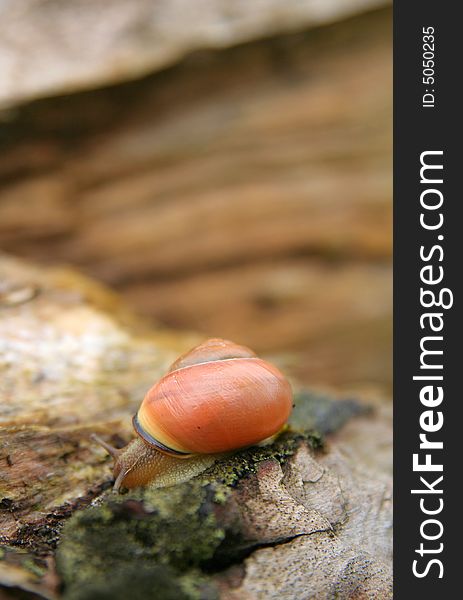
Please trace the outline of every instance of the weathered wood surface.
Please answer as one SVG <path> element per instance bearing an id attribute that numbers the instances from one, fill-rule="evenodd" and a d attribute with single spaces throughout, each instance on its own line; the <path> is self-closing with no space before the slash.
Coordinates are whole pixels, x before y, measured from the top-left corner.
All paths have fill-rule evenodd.
<path id="1" fill-rule="evenodd" d="M 37 102 L 11 113 L 1 126 L 0 161 L 0 246 L 9 252 L 47 262 L 69 262 L 117 288 L 134 306 L 163 324 L 241 340 L 260 352 L 287 353 L 287 368 L 305 382 L 352 387 L 362 384 L 390 385 L 391 259 L 391 12 L 385 9 L 315 30 L 270 39 L 214 53 L 197 55 L 171 69 L 137 82 L 103 90 Z"/>
<path id="2" fill-rule="evenodd" d="M 197 0 L 193 3 L 188 0 L 73 0 L 72 4 L 42 0 L 2 0 L 0 7 L 1 30 L 0 35 L 0 106 L 6 106 L 43 96 L 71 92 L 78 90 L 131 79 L 166 66 L 193 51 L 208 48 L 222 48 L 252 39 L 326 23 L 366 9 L 385 4 L 386 0 L 278 0 L 261 0 L 257 2 L 228 2 L 224 0 Z"/>
<path id="3" fill-rule="evenodd" d="M 0 418 L 2 442 L 2 498 L 7 498 L 13 509 L 3 511 L 0 530 L 7 539 L 14 539 L 21 527 L 39 519 L 44 513 L 86 494 L 96 484 L 101 467 L 101 453 L 96 451 L 89 437 L 92 432 L 104 434 L 113 430 L 121 435 L 130 435 L 130 423 L 126 417 L 136 409 L 144 393 L 167 368 L 178 352 L 191 346 L 192 336 L 172 335 L 157 334 L 153 341 L 145 333 L 139 338 L 123 326 L 126 315 L 109 292 L 103 291 L 97 285 L 59 271 L 46 272 L 27 266 L 12 259 L 2 258 L 0 266 L 1 294 L 0 298 L 1 400 Z"/>
<path id="4" fill-rule="evenodd" d="M 130 418 L 145 391 L 166 368 L 176 354 L 198 341 L 194 336 L 156 330 L 131 315 L 117 297 L 91 282 L 68 271 L 40 269 L 3 256 L 0 261 L 0 354 L 1 360 L 0 441 L 0 595 L 21 592 L 27 597 L 79 599 L 104 598 L 222 598 L 226 600 L 271 598 L 391 598 L 391 525 L 390 424 L 376 412 L 368 412 L 357 401 L 339 401 L 308 392 L 298 394 L 291 429 L 271 446 L 247 450 L 220 462 L 191 482 L 161 490 L 142 490 L 119 496 L 110 492 L 110 460 L 89 438 L 94 431 L 118 444 L 131 436 Z M 321 448 L 312 428 L 333 435 Z M 389 460 L 384 460 L 386 442 Z"/>

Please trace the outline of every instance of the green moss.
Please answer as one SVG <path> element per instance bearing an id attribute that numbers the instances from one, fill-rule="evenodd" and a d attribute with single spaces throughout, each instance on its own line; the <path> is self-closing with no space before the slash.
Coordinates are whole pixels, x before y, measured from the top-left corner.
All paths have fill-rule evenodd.
<path id="1" fill-rule="evenodd" d="M 121 568 L 107 576 L 83 582 L 78 585 L 68 587 L 64 595 L 66 600 L 126 600 L 130 597 L 130 600 L 218 600 L 219 596 L 217 591 L 201 573 L 193 571 L 185 575 L 179 575 L 175 570 L 168 566 L 162 565 L 137 564 L 134 560 L 132 563 Z"/>
<path id="2" fill-rule="evenodd" d="M 221 568 L 239 559 L 249 540 L 243 540 L 239 525 L 229 518 L 226 525 L 216 517 L 223 512 L 235 486 L 244 478 L 256 473 L 261 463 L 268 460 L 276 460 L 283 464 L 303 442 L 316 449 L 323 442 L 320 434 L 308 430 L 309 425 L 321 431 L 330 431 L 361 410 L 360 405 L 350 402 L 343 405 L 329 398 L 304 392 L 296 396 L 296 406 L 290 427 L 270 445 L 251 448 L 222 459 L 193 480 L 169 488 L 136 490 L 127 495 L 107 494 L 98 505 L 76 513 L 64 527 L 57 555 L 57 567 L 65 586 L 64 597 L 68 600 L 118 598 L 194 599 L 217 598 L 217 592 L 207 573 Z"/>
<path id="3" fill-rule="evenodd" d="M 175 593 L 180 589 L 186 598 L 194 598 L 196 593 L 206 585 L 210 596 L 215 590 L 201 574 L 201 567 L 213 565 L 215 554 L 228 533 L 216 519 L 216 509 L 226 503 L 234 486 L 243 478 L 256 472 L 261 461 L 273 459 L 283 462 L 293 454 L 302 439 L 308 439 L 312 445 L 318 443 L 319 438 L 286 432 L 271 446 L 248 449 L 219 462 L 199 477 L 177 486 L 159 489 L 144 489 L 131 492 L 130 497 L 108 494 L 100 505 L 76 513 L 64 527 L 57 555 L 57 565 L 66 587 L 65 597 L 71 599 L 88 597 L 105 598 L 106 590 L 104 582 L 111 581 L 110 590 L 114 598 L 115 589 L 123 589 L 122 580 L 136 582 L 137 589 L 145 589 L 151 580 L 151 570 L 156 571 L 163 582 L 168 579 L 171 583 L 165 585 L 166 594 Z M 132 575 L 135 567 L 140 568 L 140 582 Z M 118 573 L 115 580 L 111 573 Z M 202 590 L 199 597 L 205 597 Z"/>
<path id="4" fill-rule="evenodd" d="M 194 597 L 193 590 L 205 584 L 188 572 L 210 560 L 225 534 L 216 522 L 210 497 L 210 487 L 197 479 L 179 486 L 155 490 L 142 490 L 132 493 L 130 499 L 120 496 L 109 497 L 102 505 L 76 513 L 65 527 L 57 556 L 58 569 L 67 587 L 66 597 L 79 599 L 82 588 L 100 598 L 102 582 L 111 578 L 111 573 L 116 573 L 125 581 L 135 581 L 132 572 L 135 567 L 141 569 L 142 580 L 139 587 L 145 589 L 145 583 L 151 581 L 151 569 L 162 574 L 161 580 L 165 582 L 167 577 L 171 583 L 164 585 L 168 599 L 171 588 L 175 598 Z M 180 574 L 189 575 L 179 588 Z M 118 583 L 117 589 L 123 589 L 122 585 Z M 156 598 L 164 598 L 158 594 Z"/>
<path id="5" fill-rule="evenodd" d="M 121 600 L 129 598 L 133 600 L 187 600 L 192 597 L 184 592 L 180 584 L 176 580 L 173 570 L 164 566 L 150 566 L 146 564 L 138 564 L 132 563 L 106 576 L 91 580 L 85 580 L 79 586 L 75 586 L 68 590 L 65 596 L 68 600 Z"/>
<path id="6" fill-rule="evenodd" d="M 340 400 L 324 394 L 313 392 L 309 390 L 301 390 L 295 394 L 295 406 L 289 421 L 290 426 L 293 430 L 303 432 L 312 431 L 316 431 L 323 435 L 331 433 L 341 428 L 350 418 L 364 414 L 370 411 L 369 407 L 362 404 L 354 399 L 346 399 Z"/>
<path id="7" fill-rule="evenodd" d="M 273 459 L 283 464 L 292 455 L 304 440 L 314 449 L 321 445 L 321 437 L 317 432 L 300 433 L 289 430 L 284 433 L 271 445 L 251 448 L 235 454 L 218 462 L 198 478 L 203 481 L 217 486 L 217 497 L 215 501 L 221 502 L 230 492 L 227 488 L 235 486 L 240 480 L 249 475 L 256 473 L 260 462 Z"/>

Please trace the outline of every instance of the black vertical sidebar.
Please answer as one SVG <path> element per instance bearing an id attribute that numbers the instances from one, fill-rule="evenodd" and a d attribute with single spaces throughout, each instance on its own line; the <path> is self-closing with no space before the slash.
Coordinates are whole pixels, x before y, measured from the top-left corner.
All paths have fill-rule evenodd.
<path id="1" fill-rule="evenodd" d="M 460 541 L 463 537 L 462 513 L 463 509 L 463 421 L 462 417 L 463 391 L 460 377 L 463 372 L 462 281 L 463 275 L 463 171 L 461 146 L 463 141 L 461 83 L 463 68 L 463 22 L 457 16 L 458 2 L 394 1 L 394 598 L 463 598 Z M 445 288 L 453 293 L 453 306 L 448 308 L 433 306 L 426 308 L 421 304 L 420 287 L 435 292 L 436 296 Z M 420 401 L 420 391 L 427 385 L 441 386 L 444 394 L 442 403 L 433 405 L 436 396 L 423 396 L 429 401 L 427 406 Z M 413 455 L 418 453 L 420 464 L 430 455 L 430 465 L 442 465 L 442 471 L 413 471 Z M 443 442 L 443 448 L 420 449 L 420 436 L 424 432 L 428 441 Z M 421 157 L 427 164 L 444 167 L 424 170 L 424 182 L 420 179 Z M 442 354 L 422 354 L 421 342 L 426 350 L 442 350 Z M 424 205 L 437 207 L 443 197 L 442 207 L 423 209 L 421 196 L 425 189 Z M 442 304 L 449 305 L 451 294 L 444 292 Z M 432 46 L 424 46 L 432 39 L 423 37 L 433 29 Z M 437 281 L 442 274 L 440 283 L 424 284 L 422 279 Z M 420 319 L 426 313 L 436 313 L 436 317 Z M 427 381 L 413 377 L 443 377 Z M 431 321 L 436 330 L 442 325 L 441 331 L 430 331 Z M 423 341 L 426 336 L 443 337 Z M 432 304 L 429 293 L 424 302 Z M 431 270 L 420 271 L 431 264 Z"/>

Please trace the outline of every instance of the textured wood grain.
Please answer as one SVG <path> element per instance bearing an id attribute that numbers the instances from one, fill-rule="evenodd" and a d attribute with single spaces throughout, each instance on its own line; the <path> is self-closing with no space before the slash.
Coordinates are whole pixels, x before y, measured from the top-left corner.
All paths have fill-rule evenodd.
<path id="1" fill-rule="evenodd" d="M 269 446 L 250 448 L 223 459 L 195 479 L 170 488 L 133 490 L 126 496 L 111 492 L 111 460 L 89 437 L 95 432 L 118 445 L 132 436 L 130 420 L 147 388 L 167 369 L 174 356 L 196 344 L 198 337 L 155 329 L 131 314 L 117 297 L 99 285 L 70 271 L 41 269 L 1 255 L 0 264 L 0 594 L 70 600 L 107 596 L 116 600 L 130 597 L 196 598 L 201 590 L 215 598 L 310 598 L 391 597 L 391 528 L 390 423 L 355 401 L 342 401 L 308 392 L 298 393 L 289 429 Z M 320 435 L 311 429 L 336 435 L 320 449 Z M 355 417 L 356 427 L 339 429 L 351 417 Z"/>
<path id="2" fill-rule="evenodd" d="M 50 263 L 69 262 L 116 287 L 138 309 L 167 325 L 198 330 L 206 335 L 231 337 L 265 352 L 285 353 L 294 373 L 311 383 L 332 383 L 346 387 L 364 384 L 390 385 L 389 369 L 391 302 L 391 142 L 391 49 L 390 10 L 383 10 L 315 30 L 274 38 L 214 53 L 199 54 L 166 71 L 137 82 L 103 90 L 42 101 L 23 107 L 2 124 L 0 151 L 0 246 L 11 252 Z"/>
<path id="3" fill-rule="evenodd" d="M 329 599 L 334 598 L 391 598 L 392 557 L 391 538 L 392 516 L 391 509 L 392 491 L 388 478 L 379 481 L 377 473 L 369 480 L 370 473 L 358 470 L 333 449 L 328 457 L 313 459 L 303 447 L 290 463 L 285 474 L 276 464 L 268 463 L 258 471 L 258 492 L 254 495 L 249 484 L 237 494 L 242 510 L 247 533 L 271 547 L 257 550 L 244 563 L 244 572 L 239 586 L 223 585 L 223 599 L 236 600 L 244 598 L 293 600 L 299 598 Z"/>
<path id="4" fill-rule="evenodd" d="M 3 540 L 14 540 L 22 529 L 55 509 L 67 512 L 66 504 L 73 505 L 80 497 L 93 496 L 92 490 L 106 468 L 90 437 L 92 433 L 114 431 L 120 435 L 131 434 L 130 415 L 134 412 L 145 392 L 164 371 L 176 354 L 176 349 L 186 350 L 191 344 L 192 338 L 164 334 L 160 332 L 152 341 L 148 337 L 136 338 L 136 326 L 126 314 L 117 299 L 97 285 L 75 275 L 38 269 L 2 256 L 0 260 L 0 279 L 3 289 L 0 298 L 0 367 L 1 371 L 0 436 L 0 496 L 3 500 L 5 510 L 0 511 L 0 529 Z M 24 290 L 35 289 L 35 294 L 25 295 Z"/>

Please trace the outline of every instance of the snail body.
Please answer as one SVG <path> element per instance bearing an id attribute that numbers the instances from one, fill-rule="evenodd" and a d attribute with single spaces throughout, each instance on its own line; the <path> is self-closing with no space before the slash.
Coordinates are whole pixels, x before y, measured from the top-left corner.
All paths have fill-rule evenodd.
<path id="1" fill-rule="evenodd" d="M 184 481 L 206 469 L 224 454 L 259 443 L 276 434 L 286 422 L 292 407 L 292 392 L 288 381 L 275 366 L 257 357 L 250 349 L 226 340 L 211 339 L 196 347 L 175 361 L 168 372 L 147 393 L 132 423 L 138 437 L 120 451 L 98 440 L 115 458 L 115 489 L 136 487 L 149 484 L 159 487 Z"/>

